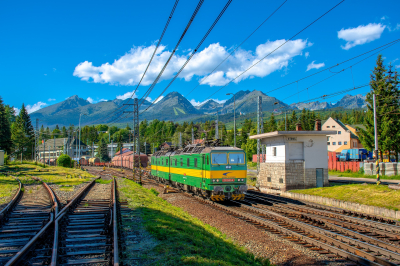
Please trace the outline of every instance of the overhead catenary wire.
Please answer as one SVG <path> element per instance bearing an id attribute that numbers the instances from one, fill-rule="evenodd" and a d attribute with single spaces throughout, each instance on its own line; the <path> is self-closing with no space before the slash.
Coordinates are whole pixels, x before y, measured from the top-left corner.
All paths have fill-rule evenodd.
<path id="1" fill-rule="evenodd" d="M 217 18 L 216 18 L 211 26 L 201 40 L 194 50 L 192 52 L 188 59 L 186 61 L 174 77 L 166 87 L 161 93 L 145 110 L 141 112 L 141 114 L 149 109 L 154 103 L 158 101 L 158 100 L 162 95 L 172 84 L 176 79 L 192 58 L 196 53 L 213 29 L 227 9 L 232 1 L 233 0 L 228 0 L 221 12 L 219 14 Z M 144 96 L 141 98 L 143 99 L 146 97 Z"/>
<path id="2" fill-rule="evenodd" d="M 256 29 L 248 36 L 234 49 L 233 49 L 231 53 L 214 68 L 206 77 L 202 78 L 198 84 L 184 97 L 186 97 L 189 95 L 199 86 L 210 76 L 213 74 L 216 69 L 217 69 L 240 47 L 264 24 L 288 1 L 286 0 L 282 3 L 282 4 L 269 15 Z"/>
<path id="3" fill-rule="evenodd" d="M 219 89 L 217 90 L 206 99 L 209 99 L 214 95 L 221 90 L 226 87 L 238 78 L 258 64 L 266 58 L 272 54 L 283 46 L 290 41 L 300 34 L 308 28 L 318 21 L 337 7 L 345 1 L 346 0 L 342 0 L 337 4 L 319 17 L 302 29 L 294 35 L 265 56 L 234 78 L 232 79 Z"/>
<path id="4" fill-rule="evenodd" d="M 139 101 L 139 106 L 140 106 L 152 91 L 158 82 L 162 75 L 178 48 L 181 42 L 186 34 L 202 5 L 204 1 L 205 0 L 200 0 L 197 6 L 185 28 L 181 35 L 180 39 L 178 41 L 169 57 L 158 75 L 146 92 Z"/>
<path id="5" fill-rule="evenodd" d="M 135 94 L 143 79 L 146 74 L 151 63 L 155 55 L 158 48 L 161 43 L 167 29 L 172 18 L 176 8 L 179 2 L 179 0 L 176 0 L 165 25 L 161 35 L 158 41 L 153 53 L 147 66 L 141 78 L 134 91 L 130 97 L 128 101 L 129 104 L 129 102 Z M 114 113 L 120 109 L 124 107 L 123 104 L 122 106 L 113 111 L 105 117 L 109 116 Z M 96 121 L 94 122 L 102 121 L 103 118 L 104 120 L 104 117 L 103 117 Z"/>

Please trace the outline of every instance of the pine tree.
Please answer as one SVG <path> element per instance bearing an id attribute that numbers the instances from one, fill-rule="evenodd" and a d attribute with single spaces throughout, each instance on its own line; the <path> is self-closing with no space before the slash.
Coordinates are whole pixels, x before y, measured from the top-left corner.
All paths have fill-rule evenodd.
<path id="1" fill-rule="evenodd" d="M 13 143 L 12 144 L 11 131 L 11 126 L 9 118 L 9 116 L 7 113 L 5 106 L 1 97 L 0 98 L 0 148 L 9 154 L 11 151 Z"/>
<path id="2" fill-rule="evenodd" d="M 288 131 L 294 131 L 296 128 L 296 124 L 298 121 L 296 114 L 297 113 L 293 110 L 292 114 L 288 122 L 288 126 L 287 124 Z"/>
<path id="3" fill-rule="evenodd" d="M 15 125 L 12 128 L 12 139 L 16 147 L 18 153 L 21 154 L 21 153 L 27 157 L 31 157 L 33 151 L 32 146 L 34 142 L 34 131 L 33 127 L 31 123 L 30 117 L 23 103 L 20 112 L 16 119 Z"/>
<path id="4" fill-rule="evenodd" d="M 265 132 L 272 132 L 277 130 L 277 124 L 273 113 L 272 113 L 268 123 L 268 131 Z"/>
<path id="5" fill-rule="evenodd" d="M 102 162 L 106 162 L 110 161 L 110 159 L 108 155 L 107 146 L 107 144 L 101 139 L 98 144 L 97 152 L 97 156 L 100 160 Z"/>
<path id="6" fill-rule="evenodd" d="M 373 104 L 373 94 L 377 94 L 376 101 L 377 125 L 378 139 L 378 143 L 380 158 L 382 158 L 382 150 L 384 143 L 388 136 L 381 133 L 387 134 L 387 130 L 383 132 L 385 125 L 383 122 L 388 123 L 390 119 L 386 113 L 385 106 L 387 107 L 388 104 L 394 95 L 392 91 L 388 90 L 387 77 L 387 71 L 384 65 L 383 56 L 379 54 L 376 63 L 376 65 L 370 76 L 370 86 L 371 90 L 366 96 L 367 107 L 367 111 L 364 117 L 364 124 L 366 129 L 358 128 L 359 132 L 359 137 L 362 144 L 367 150 L 375 150 L 374 139 L 374 127 Z"/>

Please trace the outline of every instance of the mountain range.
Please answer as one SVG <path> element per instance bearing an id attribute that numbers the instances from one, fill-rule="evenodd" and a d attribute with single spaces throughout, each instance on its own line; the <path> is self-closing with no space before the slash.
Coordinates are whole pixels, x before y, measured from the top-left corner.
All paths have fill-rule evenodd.
<path id="1" fill-rule="evenodd" d="M 236 113 L 252 113 L 257 111 L 257 100 L 260 95 L 262 99 L 262 110 L 280 112 L 283 108 L 295 110 L 302 110 L 303 108 L 313 110 L 322 110 L 339 107 L 346 109 L 362 108 L 366 107 L 365 96 L 360 95 L 345 95 L 341 100 L 334 104 L 326 102 L 318 102 L 300 103 L 288 105 L 276 98 L 267 95 L 260 91 L 255 90 L 251 91 L 248 90 L 236 92 L 230 99 L 223 103 L 219 103 L 211 99 L 197 106 L 193 106 L 184 96 L 177 92 L 172 92 L 168 94 L 158 102 L 153 104 L 146 100 L 139 100 L 140 108 L 139 106 L 140 119 L 154 120 L 152 119 L 179 121 L 195 119 L 203 116 L 212 115 L 218 111 L 219 115 L 233 113 L 236 107 Z M 117 99 L 94 103 L 92 103 L 75 95 L 63 101 L 46 107 L 30 114 L 33 124 L 37 118 L 44 126 L 54 127 L 55 125 L 66 126 L 71 124 L 78 125 L 80 116 L 81 116 L 81 125 L 113 123 L 126 123 L 132 121 L 132 108 L 131 104 L 135 101 L 131 99 Z"/>

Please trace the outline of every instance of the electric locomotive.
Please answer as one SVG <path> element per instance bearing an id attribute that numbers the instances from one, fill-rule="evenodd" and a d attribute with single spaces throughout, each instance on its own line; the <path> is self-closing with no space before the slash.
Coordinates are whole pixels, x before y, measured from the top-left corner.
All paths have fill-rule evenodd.
<path id="1" fill-rule="evenodd" d="M 154 179 L 161 183 L 167 184 L 185 191 L 194 193 L 208 198 L 214 201 L 235 200 L 240 200 L 244 199 L 247 189 L 246 180 L 247 172 L 246 155 L 243 149 L 231 147 L 189 145 L 182 149 L 176 149 L 172 148 L 159 151 L 154 153 L 151 159 L 151 174 Z"/>

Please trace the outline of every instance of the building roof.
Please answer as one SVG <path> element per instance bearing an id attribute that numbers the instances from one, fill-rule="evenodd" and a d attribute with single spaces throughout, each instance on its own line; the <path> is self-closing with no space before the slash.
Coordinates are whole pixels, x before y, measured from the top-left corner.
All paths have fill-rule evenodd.
<path id="1" fill-rule="evenodd" d="M 288 135 L 295 136 L 301 136 L 305 135 L 309 136 L 314 135 L 330 135 L 337 134 L 337 131 L 273 131 L 275 132 L 264 133 L 250 136 L 249 138 L 252 139 L 260 139 L 273 137 L 280 136 Z"/>
<path id="2" fill-rule="evenodd" d="M 203 144 L 204 143 L 204 139 L 194 139 L 194 142 L 191 144 Z"/>
<path id="3" fill-rule="evenodd" d="M 163 142 L 165 143 L 161 144 L 162 146 L 166 144 L 170 146 L 172 145 L 172 142 Z"/>
<path id="4" fill-rule="evenodd" d="M 348 129 L 344 123 L 343 123 L 338 119 L 334 119 L 340 126 L 348 132 L 350 133 L 350 137 L 354 139 L 358 139 L 358 136 L 353 133 L 349 128 Z"/>
<path id="5" fill-rule="evenodd" d="M 122 154 L 123 154 L 130 151 L 131 150 L 127 148 L 123 148 L 122 150 Z M 120 151 L 119 151 L 114 154 L 115 156 L 120 154 Z"/>

